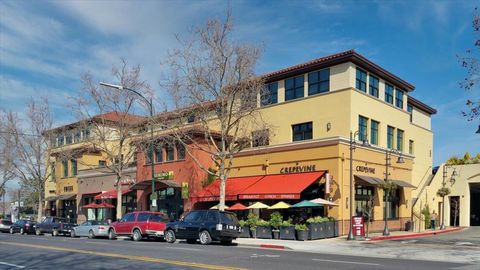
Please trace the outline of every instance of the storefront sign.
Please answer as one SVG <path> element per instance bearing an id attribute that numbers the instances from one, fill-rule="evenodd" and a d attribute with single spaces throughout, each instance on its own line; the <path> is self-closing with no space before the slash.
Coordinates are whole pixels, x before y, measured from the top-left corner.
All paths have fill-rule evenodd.
<path id="1" fill-rule="evenodd" d="M 304 166 L 299 166 L 285 167 L 281 168 L 280 171 L 281 174 L 292 173 L 311 172 L 317 171 L 316 170 L 316 165 L 302 165 Z"/>
<path id="2" fill-rule="evenodd" d="M 182 199 L 188 199 L 189 197 L 189 186 L 188 182 L 182 182 L 181 187 L 181 195 Z"/>
<path id="3" fill-rule="evenodd" d="M 361 216 L 354 216 L 353 219 L 353 226 L 352 224 L 354 236 L 356 236 L 363 237 L 365 233 L 364 222 L 364 218 Z"/>
<path id="4" fill-rule="evenodd" d="M 270 199 L 298 199 L 300 198 L 299 194 L 249 194 L 245 195 L 239 195 L 239 199 L 250 200 Z"/>
<path id="5" fill-rule="evenodd" d="M 356 169 L 357 172 L 361 172 L 375 174 L 375 168 L 373 168 L 365 166 L 357 166 Z"/>
<path id="6" fill-rule="evenodd" d="M 174 172 L 172 171 L 161 171 L 163 172 L 156 173 L 154 174 L 154 178 L 158 180 L 169 180 L 173 179 L 174 175 Z"/>

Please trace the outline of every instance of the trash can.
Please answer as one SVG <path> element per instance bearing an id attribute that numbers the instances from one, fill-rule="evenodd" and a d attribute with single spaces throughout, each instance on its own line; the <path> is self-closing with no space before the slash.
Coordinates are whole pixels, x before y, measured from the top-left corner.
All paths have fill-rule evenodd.
<path id="1" fill-rule="evenodd" d="M 407 221 L 405 224 L 405 231 L 411 231 L 412 229 L 412 222 L 411 221 Z"/>

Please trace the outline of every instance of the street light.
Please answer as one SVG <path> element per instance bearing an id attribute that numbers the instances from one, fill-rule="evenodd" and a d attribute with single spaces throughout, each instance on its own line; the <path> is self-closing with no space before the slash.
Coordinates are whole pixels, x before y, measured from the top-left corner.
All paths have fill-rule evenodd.
<path id="1" fill-rule="evenodd" d="M 152 211 L 156 211 L 156 207 L 157 207 L 156 201 L 157 197 L 155 191 L 154 165 L 154 147 L 153 142 L 154 138 L 153 131 L 153 126 L 151 122 L 150 125 L 150 152 L 149 150 L 151 165 L 151 186 L 152 191 L 151 196 L 151 206 L 150 210 Z M 151 97 L 150 100 L 149 100 L 136 90 L 125 87 L 124 86 L 100 82 L 100 85 L 107 87 L 116 89 L 121 90 L 126 90 L 134 93 L 143 99 L 148 106 L 149 107 L 150 119 L 151 121 L 153 118 L 153 103 Z"/>
<path id="2" fill-rule="evenodd" d="M 384 221 L 384 228 L 383 235 L 386 236 L 390 235 L 390 233 L 388 227 L 388 212 L 389 196 L 391 191 L 390 188 L 391 183 L 389 177 L 388 179 L 389 174 L 388 170 L 391 165 L 391 155 L 394 153 L 399 155 L 399 156 L 396 162 L 397 164 L 401 164 L 405 163 L 405 162 L 400 151 L 393 149 L 386 148 L 386 156 L 385 161 L 386 159 L 385 167 L 386 165 L 385 176 L 385 182 L 386 188 L 384 189 L 385 195 L 385 200 Z"/>
<path id="3" fill-rule="evenodd" d="M 355 239 L 353 233 L 353 223 L 352 219 L 353 215 L 353 199 L 352 195 L 353 183 L 353 151 L 356 147 L 356 143 L 355 138 L 358 134 L 359 135 L 359 139 L 361 139 L 359 130 L 358 130 L 353 133 L 354 132 L 350 131 L 350 139 L 349 143 L 350 157 L 350 187 L 349 185 L 350 192 L 349 190 L 350 196 L 349 194 L 350 199 L 349 203 L 350 213 L 349 220 L 350 218 L 349 233 L 347 239 L 348 240 L 353 240 Z M 362 145 L 365 146 L 369 146 L 368 140 L 367 138 L 367 134 L 365 134 L 363 139 L 362 140 Z"/>
<path id="4" fill-rule="evenodd" d="M 454 170 L 452 173 L 450 181 L 453 184 L 455 180 L 455 177 L 458 176 L 458 175 L 455 168 L 450 164 L 444 164 L 443 169 L 443 173 L 442 188 L 445 188 L 446 184 L 447 172 L 448 168 L 453 168 Z M 444 214 L 445 210 L 445 196 L 443 196 L 442 199 L 442 214 L 441 212 L 442 222 L 440 228 L 440 230 L 444 230 L 446 227 L 444 222 L 445 220 Z"/>

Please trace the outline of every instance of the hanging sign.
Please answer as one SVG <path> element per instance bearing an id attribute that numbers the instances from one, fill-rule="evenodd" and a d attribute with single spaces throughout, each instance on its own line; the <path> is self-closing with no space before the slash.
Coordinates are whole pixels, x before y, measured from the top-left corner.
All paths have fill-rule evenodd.
<path id="1" fill-rule="evenodd" d="M 181 187 L 181 195 L 182 199 L 188 199 L 189 197 L 189 186 L 188 182 L 182 182 Z"/>

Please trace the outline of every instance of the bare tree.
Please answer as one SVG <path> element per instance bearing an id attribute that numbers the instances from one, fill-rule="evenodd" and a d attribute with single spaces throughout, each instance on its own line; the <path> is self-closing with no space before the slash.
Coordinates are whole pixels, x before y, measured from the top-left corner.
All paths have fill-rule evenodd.
<path id="1" fill-rule="evenodd" d="M 101 152 L 105 157 L 106 161 L 103 171 L 106 173 L 113 173 L 116 177 L 115 186 L 117 193 L 116 218 L 120 219 L 122 215 L 122 186 L 121 182 L 124 177 L 124 171 L 129 167 L 134 166 L 135 155 L 137 150 L 132 143 L 132 138 L 138 131 L 137 124 L 145 120 L 145 117 L 134 115 L 133 113 L 138 96 L 134 93 L 123 90 L 118 90 L 107 87 L 101 86 L 93 78 L 90 74 L 86 73 L 82 77 L 83 84 L 82 95 L 72 98 L 73 102 L 71 107 L 74 113 L 79 120 L 78 124 L 81 128 L 90 130 L 90 136 L 83 149 L 73 149 L 65 150 L 63 154 L 71 156 L 78 156 L 85 151 L 85 147 L 91 151 Z M 119 68 L 113 67 L 112 72 L 115 82 L 125 88 L 132 89 L 140 93 L 151 95 L 150 85 L 141 79 L 141 69 L 139 66 L 129 67 L 125 60 L 122 59 L 122 63 Z M 89 166 L 93 164 L 83 164 Z"/>
<path id="2" fill-rule="evenodd" d="M 12 167 L 12 163 L 14 155 L 15 149 L 14 137 L 11 131 L 10 123 L 7 121 L 11 112 L 2 111 L 0 114 L 0 196 L 5 196 L 6 192 L 6 183 L 14 178 Z"/>
<path id="3" fill-rule="evenodd" d="M 52 127 L 52 116 L 50 112 L 49 104 L 47 98 L 42 98 L 41 101 L 30 101 L 27 105 L 27 110 L 25 119 L 20 119 L 15 113 L 8 113 L 6 116 L 6 133 L 11 134 L 14 144 L 15 157 L 11 161 L 11 168 L 13 175 L 19 179 L 22 185 L 31 187 L 31 191 L 38 194 L 38 206 L 37 221 L 41 221 L 43 210 L 43 206 L 45 182 L 50 178 L 50 171 L 46 169 L 49 165 L 49 159 L 45 159 L 49 154 L 50 149 L 49 145 L 51 138 L 44 133 Z"/>
<path id="4" fill-rule="evenodd" d="M 480 81 L 480 61 L 478 53 L 480 52 L 480 17 L 479 13 L 478 8 L 475 8 L 472 22 L 472 26 L 474 31 L 474 48 L 467 50 L 465 55 L 458 57 L 461 64 L 467 71 L 467 75 L 465 79 L 460 83 L 461 88 L 465 90 L 469 91 L 473 90 L 477 88 Z M 474 100 L 468 99 L 466 103 L 468 110 L 461 113 L 470 121 L 472 121 L 480 116 L 480 100 Z"/>
<path id="5" fill-rule="evenodd" d="M 259 100 L 263 97 L 264 89 L 264 82 L 262 77 L 256 77 L 254 70 L 260 55 L 260 49 L 256 46 L 242 43 L 232 40 L 233 23 L 230 9 L 226 15 L 225 21 L 214 19 L 208 20 L 205 26 L 190 30 L 191 37 L 186 39 L 177 38 L 181 47 L 170 52 L 167 64 L 171 67 L 172 71 L 166 83 L 167 87 L 176 107 L 168 121 L 162 119 L 163 124 L 172 130 L 175 139 L 186 146 L 186 151 L 203 171 L 220 179 L 220 200 L 219 209 L 223 210 L 225 206 L 225 186 L 235 155 L 243 149 L 250 146 L 249 140 L 252 136 L 252 131 L 265 131 L 258 133 L 268 137 L 268 131 L 258 109 Z M 203 166 L 192 154 L 194 150 L 201 151 L 209 154 L 216 167 L 213 171 Z"/>

